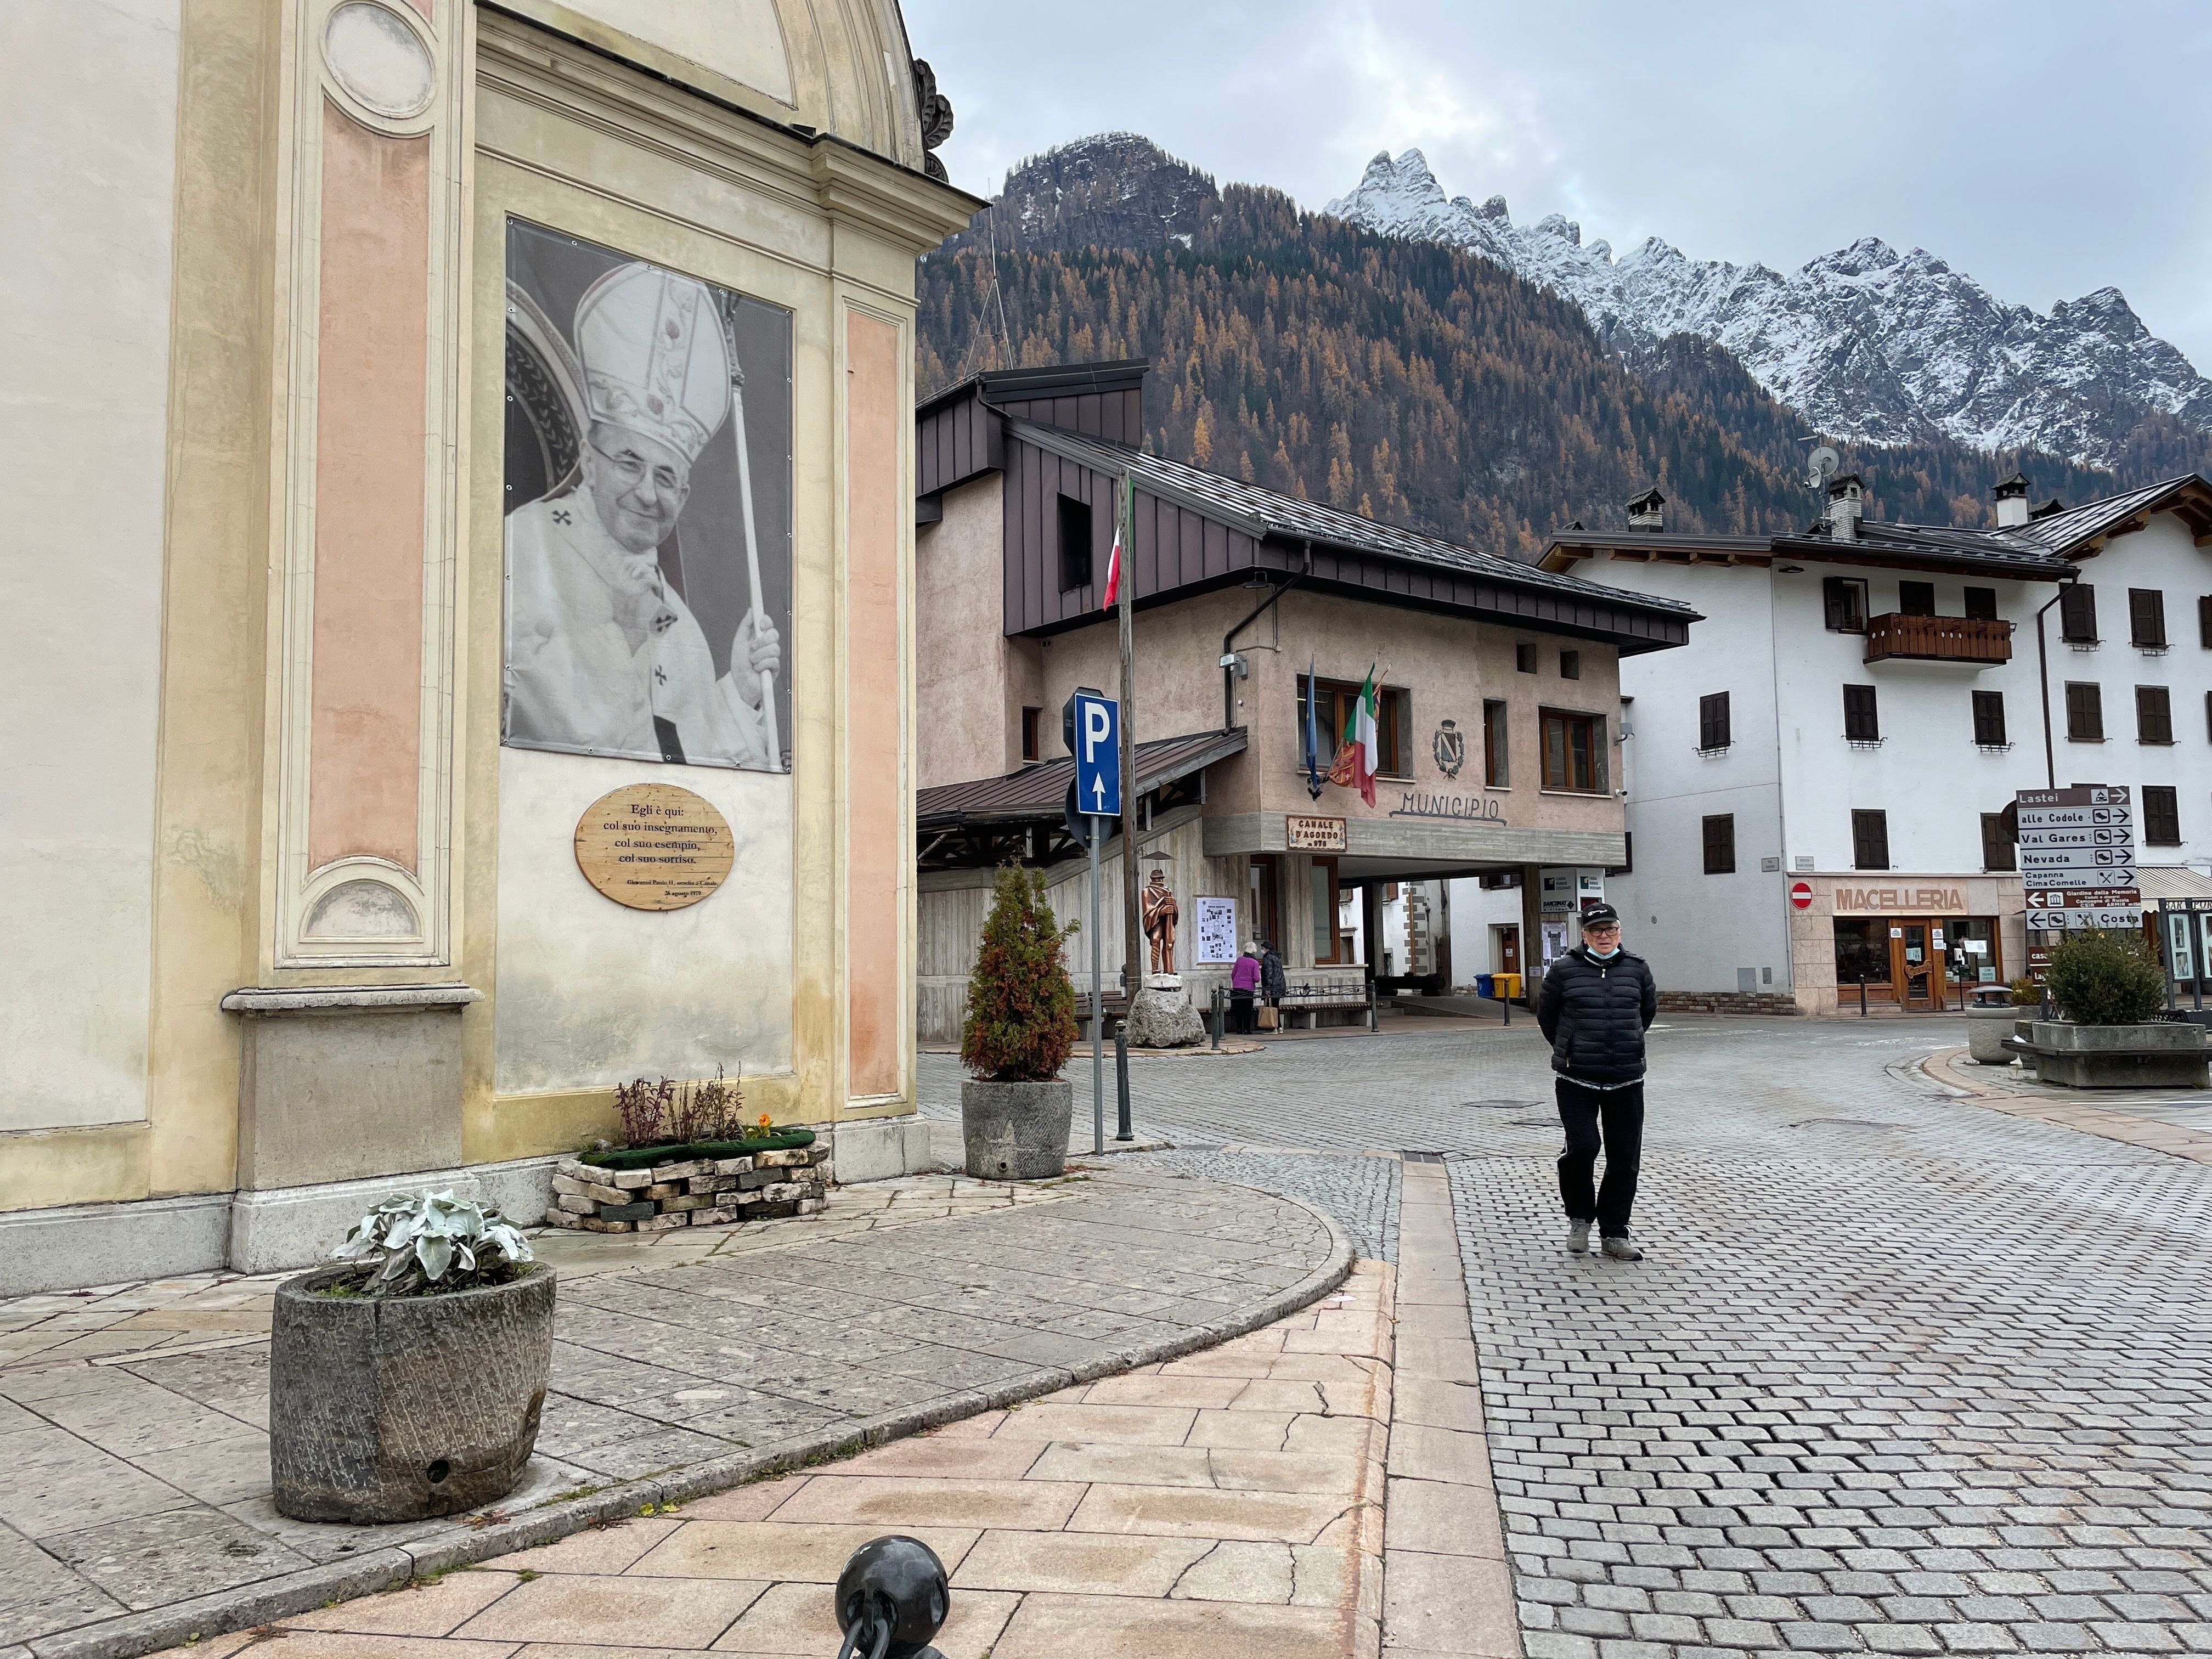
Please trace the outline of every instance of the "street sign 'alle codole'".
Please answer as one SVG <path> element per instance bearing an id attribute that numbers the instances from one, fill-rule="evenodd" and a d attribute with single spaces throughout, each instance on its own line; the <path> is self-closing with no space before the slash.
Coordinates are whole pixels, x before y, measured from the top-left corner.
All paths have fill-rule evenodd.
<path id="1" fill-rule="evenodd" d="M 2091 785 L 2068 788 L 2022 791 L 2016 797 L 2020 867 L 2027 896 L 2026 926 L 2033 931 L 2131 930 L 2141 925 L 2132 795 L 2127 786 Z"/>

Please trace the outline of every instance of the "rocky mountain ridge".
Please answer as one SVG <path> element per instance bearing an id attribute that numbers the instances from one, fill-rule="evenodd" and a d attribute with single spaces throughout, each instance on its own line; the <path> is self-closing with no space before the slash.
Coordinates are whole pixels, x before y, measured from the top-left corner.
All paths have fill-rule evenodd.
<path id="1" fill-rule="evenodd" d="M 1696 259 L 1655 237 L 1617 257 L 1604 240 L 1583 243 L 1579 225 L 1555 213 L 1528 227 L 1514 224 L 1504 198 L 1448 198 L 1420 150 L 1376 155 L 1356 187 L 1323 210 L 1381 234 L 1437 242 L 1484 256 L 1577 304 L 1607 342 L 1627 356 L 1682 332 L 1724 346 L 1767 392 L 1830 434 L 1881 444 L 1945 438 L 1988 449 L 2033 447 L 2094 466 L 2122 465 L 2162 428 L 2212 434 L 2212 386 L 2172 345 L 2151 335 L 2118 289 L 2107 287 L 2042 313 L 1996 299 L 1980 283 L 1921 248 L 1901 252 L 1867 236 L 1785 275 L 1762 264 Z"/>

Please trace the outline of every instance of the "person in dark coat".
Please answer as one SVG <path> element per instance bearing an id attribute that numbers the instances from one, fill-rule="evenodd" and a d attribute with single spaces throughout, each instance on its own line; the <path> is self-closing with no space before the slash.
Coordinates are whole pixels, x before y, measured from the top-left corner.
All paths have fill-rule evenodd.
<path id="1" fill-rule="evenodd" d="M 1267 1006 L 1279 1008 L 1287 988 L 1284 961 L 1280 952 L 1269 940 L 1262 939 L 1258 943 L 1262 971 L 1261 988 L 1262 999 Z"/>
<path id="2" fill-rule="evenodd" d="M 1588 1251 L 1590 1224 L 1598 1224 L 1602 1254 L 1624 1261 L 1644 1259 L 1630 1234 L 1630 1216 L 1637 1189 L 1643 1126 L 1646 1030 L 1656 1013 L 1656 984 L 1644 960 L 1622 949 L 1620 915 L 1613 907 L 1599 902 L 1581 915 L 1582 943 L 1554 961 L 1542 981 L 1537 1011 L 1540 1027 L 1552 1046 L 1557 1099 L 1567 1143 L 1558 1164 L 1561 1197 L 1570 1224 L 1568 1248 L 1577 1255 Z M 1593 1193 L 1593 1171 L 1601 1148 L 1607 1162 L 1602 1187 Z"/>

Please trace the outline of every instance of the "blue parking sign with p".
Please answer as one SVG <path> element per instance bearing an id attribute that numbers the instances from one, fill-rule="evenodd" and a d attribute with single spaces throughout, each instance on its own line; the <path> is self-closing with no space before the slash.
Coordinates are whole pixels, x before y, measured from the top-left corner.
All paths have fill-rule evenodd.
<path id="1" fill-rule="evenodd" d="M 1122 811 L 1119 705 L 1114 699 L 1077 694 L 1074 714 L 1077 806 L 1084 813 L 1100 816 L 1118 816 Z"/>

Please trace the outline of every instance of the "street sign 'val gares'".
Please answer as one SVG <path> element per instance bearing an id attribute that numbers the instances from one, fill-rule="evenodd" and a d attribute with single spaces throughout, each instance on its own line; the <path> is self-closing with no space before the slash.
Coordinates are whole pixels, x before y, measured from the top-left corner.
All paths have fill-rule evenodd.
<path id="1" fill-rule="evenodd" d="M 2022 791 L 2016 797 L 2020 868 L 2027 894 L 2027 927 L 2033 930 L 2131 929 L 2140 925 L 2140 908 L 2131 792 L 2126 786 L 2080 786 L 2069 788 Z"/>

